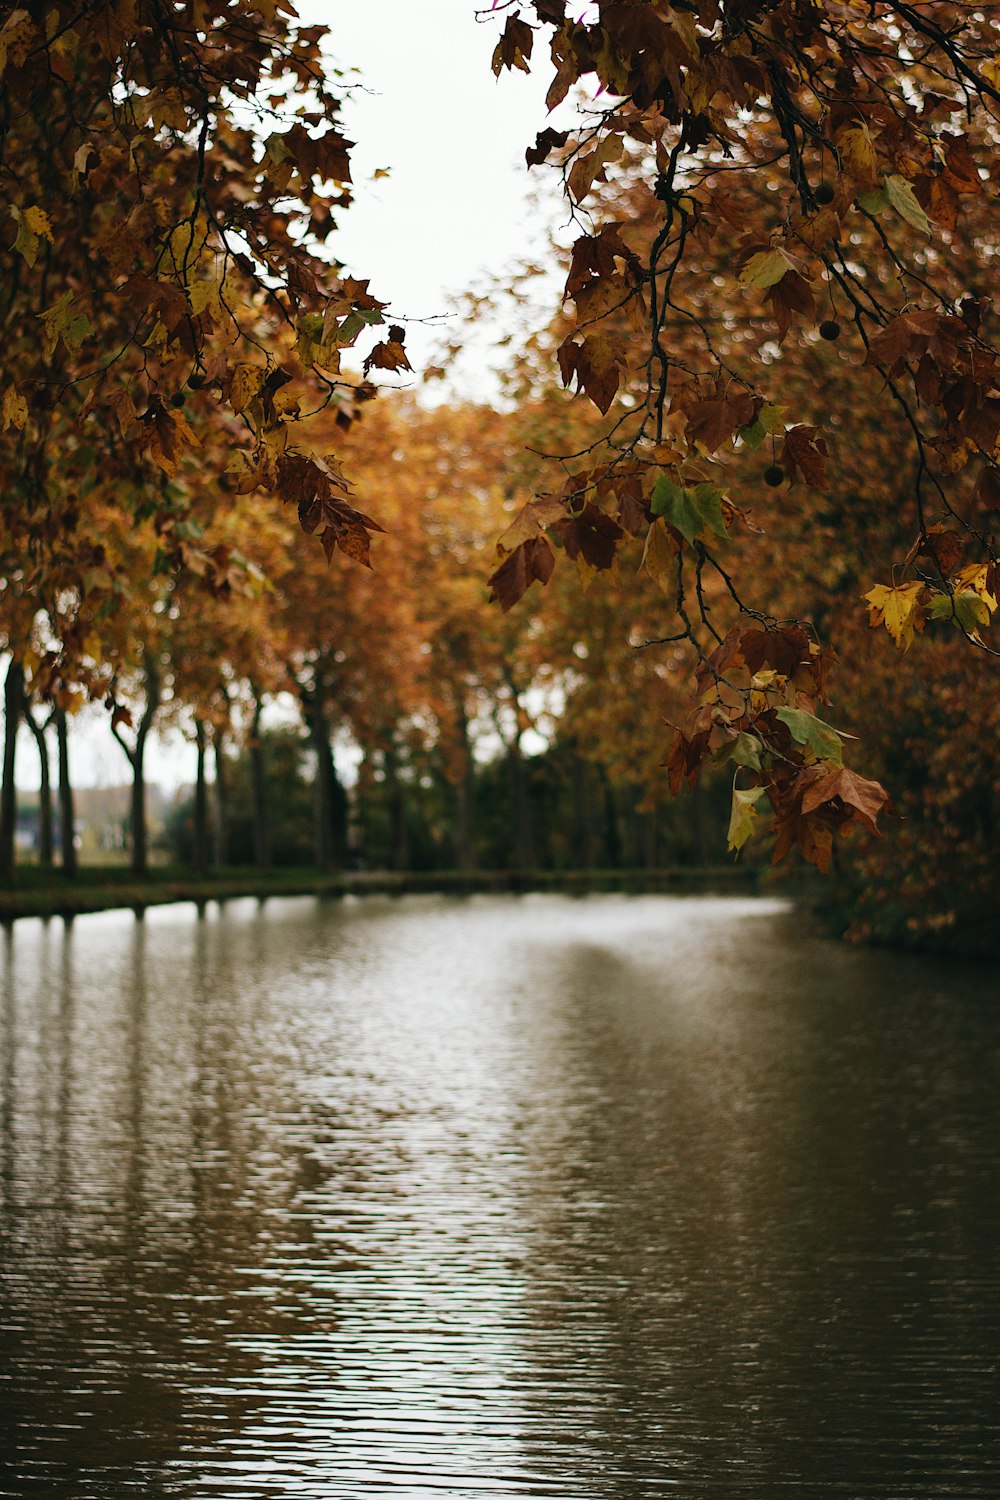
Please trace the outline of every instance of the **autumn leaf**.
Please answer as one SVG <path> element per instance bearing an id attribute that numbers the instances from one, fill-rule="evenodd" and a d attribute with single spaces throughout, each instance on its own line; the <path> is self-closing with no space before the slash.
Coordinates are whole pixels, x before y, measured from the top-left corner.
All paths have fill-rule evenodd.
<path id="1" fill-rule="evenodd" d="M 662 516 L 668 524 L 673 525 L 690 544 L 708 531 L 723 538 L 727 533 L 722 507 L 723 493 L 719 488 L 708 483 L 702 483 L 690 488 L 676 484 L 660 474 L 653 489 L 650 506 L 654 516 Z"/>
<path id="2" fill-rule="evenodd" d="M 640 566 L 666 593 L 677 588 L 677 546 L 662 519 L 653 520 L 648 529 Z"/>
<path id="3" fill-rule="evenodd" d="M 2 431 L 6 432 L 12 426 L 18 431 L 22 431 L 28 419 L 28 406 L 23 396 L 19 393 L 14 385 L 9 385 L 4 392 L 2 402 Z"/>
<path id="4" fill-rule="evenodd" d="M 533 581 L 547 583 L 553 571 L 554 559 L 551 547 L 543 537 L 536 537 L 521 543 L 492 575 L 489 581 L 491 586 L 490 600 L 498 602 L 505 611 L 510 609 L 521 597 Z"/>
<path id="5" fill-rule="evenodd" d="M 732 741 L 722 747 L 717 757 L 720 763 L 731 762 L 738 766 L 758 772 L 762 769 L 761 755 L 763 748 L 761 741 L 754 735 L 741 730 Z"/>
<path id="6" fill-rule="evenodd" d="M 807 814 L 824 804 L 837 800 L 868 828 L 877 832 L 877 818 L 881 811 L 892 811 L 892 803 L 888 793 L 878 782 L 865 778 L 845 767 L 840 768 L 813 782 L 803 794 L 801 805 L 803 814 Z"/>
<path id="7" fill-rule="evenodd" d="M 952 620 L 963 633 L 978 642 L 982 639 L 980 631 L 989 624 L 992 612 L 989 603 L 981 594 L 973 590 L 960 590 L 952 594 L 939 594 L 933 599 L 928 612 L 932 620 Z"/>
<path id="8" fill-rule="evenodd" d="M 758 815 L 758 806 L 765 793 L 764 786 L 745 790 L 733 788 L 731 811 L 727 837 L 728 841 L 727 847 L 732 852 L 739 852 L 752 835 Z"/>
<path id="9" fill-rule="evenodd" d="M 799 472 L 811 486 L 821 489 L 826 485 L 825 461 L 828 451 L 826 440 L 815 426 L 800 423 L 786 430 L 782 448 L 782 461 L 792 481 Z"/>
<path id="10" fill-rule="evenodd" d="M 893 174 L 885 178 L 884 188 L 889 203 L 906 222 L 926 235 L 931 235 L 931 223 L 914 194 L 911 184 L 900 176 Z"/>
<path id="11" fill-rule="evenodd" d="M 793 262 L 786 252 L 778 248 L 766 251 L 758 252 L 751 256 L 739 274 L 739 281 L 742 286 L 763 290 L 772 286 L 782 279 L 793 267 Z"/>
<path id="12" fill-rule="evenodd" d="M 897 586 L 876 585 L 863 597 L 869 606 L 869 622 L 874 628 L 883 623 L 898 648 L 904 652 L 913 641 L 915 633 L 923 627 L 924 612 L 920 606 L 920 597 L 925 587 L 917 581 Z"/>
<path id="13" fill-rule="evenodd" d="M 781 707 L 776 710 L 776 716 L 788 729 L 793 740 L 804 747 L 816 760 L 831 760 L 839 764 L 843 757 L 843 743 L 837 731 L 814 715 L 805 710 Z"/>

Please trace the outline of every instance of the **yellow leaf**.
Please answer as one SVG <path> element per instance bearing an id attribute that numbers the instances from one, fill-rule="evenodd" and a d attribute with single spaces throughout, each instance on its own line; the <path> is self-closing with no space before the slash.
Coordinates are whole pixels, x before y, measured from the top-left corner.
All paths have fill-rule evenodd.
<path id="1" fill-rule="evenodd" d="M 665 592 L 675 591 L 677 586 L 677 550 L 672 542 L 664 520 L 658 517 L 651 524 L 647 533 L 643 554 L 640 566 Z"/>
<path id="2" fill-rule="evenodd" d="M 37 206 L 31 206 L 23 211 L 23 220 L 31 231 L 39 237 L 44 237 L 53 243 L 53 233 L 51 223 L 46 212 Z"/>
<path id="3" fill-rule="evenodd" d="M 235 412 L 242 413 L 260 391 L 265 373 L 263 367 L 249 364 L 241 364 L 236 367 L 232 379 L 230 395 L 231 404 Z"/>
<path id="4" fill-rule="evenodd" d="M 773 249 L 769 251 L 756 253 L 750 257 L 740 274 L 739 281 L 741 285 L 764 290 L 778 283 L 793 266 L 787 255 L 781 249 Z"/>
<path id="5" fill-rule="evenodd" d="M 869 606 L 869 622 L 874 628 L 883 623 L 899 650 L 905 651 L 912 642 L 916 631 L 923 628 L 925 614 L 918 600 L 924 586 L 919 581 L 897 586 L 876 585 L 863 597 Z"/>
<path id="6" fill-rule="evenodd" d="M 14 386 L 10 385 L 4 393 L 2 403 L 2 430 L 6 431 L 12 426 L 19 431 L 23 430 L 28 418 L 28 410 L 27 403 Z"/>
<path id="7" fill-rule="evenodd" d="M 731 816 L 728 831 L 728 850 L 738 852 L 752 835 L 758 814 L 758 804 L 765 794 L 765 788 L 759 787 L 746 790 L 733 789 Z"/>
<path id="8" fill-rule="evenodd" d="M 994 569 L 988 564 L 973 564 L 961 569 L 955 577 L 969 589 L 976 593 L 986 604 L 990 614 L 996 611 L 998 604 L 997 597 L 990 586 Z"/>
<path id="9" fill-rule="evenodd" d="M 870 185 L 874 184 L 876 176 L 877 156 L 870 132 L 866 124 L 859 123 L 843 129 L 836 137 L 836 142 L 843 165 L 859 183 Z"/>

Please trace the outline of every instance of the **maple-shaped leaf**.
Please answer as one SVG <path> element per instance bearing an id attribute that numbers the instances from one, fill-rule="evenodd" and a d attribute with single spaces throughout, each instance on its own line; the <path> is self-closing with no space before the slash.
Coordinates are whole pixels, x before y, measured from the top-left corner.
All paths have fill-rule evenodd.
<path id="1" fill-rule="evenodd" d="M 554 569 L 554 558 L 551 547 L 544 537 L 534 537 L 520 544 L 490 577 L 489 582 L 491 587 L 490 602 L 498 602 L 505 611 L 509 610 L 522 596 L 533 581 L 547 583 Z"/>
<path id="2" fill-rule="evenodd" d="M 731 762 L 738 766 L 758 772 L 762 769 L 761 756 L 764 748 L 757 736 L 741 730 L 732 741 L 722 747 L 715 758 L 721 763 Z"/>
<path id="3" fill-rule="evenodd" d="M 791 625 L 785 627 L 762 629 L 753 628 L 742 632 L 740 646 L 742 657 L 752 674 L 758 674 L 766 664 L 785 677 L 791 678 L 799 666 L 810 660 L 809 638 L 800 626 Z"/>
<path id="4" fill-rule="evenodd" d="M 786 430 L 782 450 L 781 461 L 793 481 L 799 472 L 811 486 L 821 489 L 825 487 L 826 479 L 824 460 L 828 453 L 827 442 L 817 427 L 806 424 L 799 424 Z"/>
<path id="5" fill-rule="evenodd" d="M 71 353 L 78 353 L 85 339 L 93 332 L 89 317 L 75 306 L 73 292 L 66 292 L 41 317 L 45 332 L 46 347 L 50 353 L 54 351 L 60 340 Z"/>
<path id="6" fill-rule="evenodd" d="M 989 603 L 975 590 L 959 590 L 952 594 L 945 593 L 936 595 L 928 611 L 930 618 L 950 620 L 966 635 L 977 641 L 982 641 L 980 630 L 989 624 L 992 612 Z"/>
<path id="7" fill-rule="evenodd" d="M 2 431 L 6 432 L 12 425 L 16 431 L 22 431 L 28 419 L 28 408 L 27 403 L 14 385 L 9 385 L 4 393 L 0 413 L 2 417 Z"/>
<path id="8" fill-rule="evenodd" d="M 813 322 L 815 315 L 815 301 L 812 289 L 806 278 L 796 271 L 791 271 L 768 290 L 767 299 L 778 327 L 779 342 L 783 341 L 788 332 L 794 317 L 799 314 L 805 322 Z"/>
<path id="9" fill-rule="evenodd" d="M 198 446 L 198 440 L 181 412 L 168 409 L 159 396 L 154 396 L 141 420 L 139 440 L 140 451 L 148 455 L 167 477 L 171 478 L 175 475 L 182 450 L 186 446 Z"/>
<path id="10" fill-rule="evenodd" d="M 699 729 L 690 736 L 678 729 L 664 764 L 667 771 L 668 786 L 673 796 L 678 794 L 685 780 L 693 787 L 697 781 L 702 766 L 709 751 L 710 743 L 710 729 Z"/>
<path id="11" fill-rule="evenodd" d="M 534 147 L 528 147 L 525 153 L 526 162 L 529 167 L 544 162 L 552 150 L 560 148 L 565 145 L 568 138 L 568 132 L 545 128 L 537 134 Z"/>
<path id="12" fill-rule="evenodd" d="M 618 391 L 624 359 L 621 339 L 594 333 L 578 344 L 571 338 L 565 341 L 556 354 L 564 382 L 568 385 L 575 374 L 578 386 L 594 403 L 603 414 L 607 413 Z"/>
<path id="13" fill-rule="evenodd" d="M 875 627 L 883 623 L 898 648 L 904 652 L 913 641 L 916 632 L 924 627 L 925 613 L 921 606 L 920 596 L 924 591 L 924 585 L 917 581 L 897 586 L 876 585 L 862 597 L 869 604 L 869 623 Z"/>
<path id="14" fill-rule="evenodd" d="M 785 251 L 779 248 L 753 253 L 746 262 L 739 274 L 739 283 L 746 287 L 765 290 L 775 285 L 786 275 L 794 269 L 795 263 Z"/>
<path id="15" fill-rule="evenodd" d="M 788 729 L 793 740 L 800 744 L 818 760 L 823 759 L 840 763 L 843 758 L 843 744 L 840 735 L 835 729 L 806 710 L 782 707 L 777 709 L 776 716 Z"/>
<path id="16" fill-rule="evenodd" d="M 565 508 L 562 500 L 554 495 L 526 502 L 513 522 L 497 541 L 498 551 L 508 554 L 523 542 L 542 535 L 545 529 L 564 517 Z"/>
<path id="17" fill-rule="evenodd" d="M 397 339 L 390 339 L 375 346 L 364 361 L 363 368 L 366 375 L 373 368 L 391 371 L 400 369 L 411 370 L 411 366 L 402 343 Z"/>
<path id="18" fill-rule="evenodd" d="M 876 781 L 865 778 L 845 767 L 840 768 L 814 781 L 803 794 L 801 805 L 803 814 L 807 814 L 822 805 L 837 800 L 855 818 L 876 833 L 879 812 L 893 810 L 891 798 L 886 790 Z"/>
<path id="19" fill-rule="evenodd" d="M 679 485 L 660 474 L 653 489 L 650 504 L 654 516 L 663 516 L 690 544 L 708 531 L 722 538 L 727 534 L 722 507 L 723 493 L 719 488 L 708 483 L 702 483 L 690 488 Z"/>
<path id="20" fill-rule="evenodd" d="M 678 544 L 662 519 L 658 517 L 649 525 L 640 566 L 664 591 L 669 593 L 677 588 L 677 566 Z"/>
<path id="21" fill-rule="evenodd" d="M 686 434 L 691 442 L 697 441 L 708 455 L 714 453 L 740 429 L 745 429 L 754 421 L 755 413 L 761 402 L 748 392 L 740 392 L 733 395 L 694 402 L 688 409 Z"/>
<path id="22" fill-rule="evenodd" d="M 517 68 L 525 72 L 530 72 L 529 60 L 531 55 L 533 43 L 533 33 L 531 27 L 519 17 L 519 13 L 514 13 L 507 21 L 504 32 L 493 54 L 492 65 L 494 74 L 498 76 L 504 67 Z"/>
<path id="23" fill-rule="evenodd" d="M 552 529 L 562 539 L 569 557 L 575 560 L 580 556 L 592 569 L 603 570 L 610 568 L 623 535 L 621 526 L 597 506 L 588 501 L 579 514 L 564 517 L 555 523 Z"/>
<path id="24" fill-rule="evenodd" d="M 969 342 L 969 330 L 959 317 L 927 310 L 916 310 L 898 315 L 870 339 L 865 364 L 885 366 L 894 378 L 901 373 L 907 361 L 929 354 L 943 370 L 949 370 L 955 365 L 962 347 Z"/>
<path id="25" fill-rule="evenodd" d="M 765 794 L 764 786 L 750 789 L 733 789 L 731 813 L 727 837 L 728 841 L 727 846 L 730 851 L 737 852 L 743 847 L 752 835 L 758 815 L 758 805 Z"/>

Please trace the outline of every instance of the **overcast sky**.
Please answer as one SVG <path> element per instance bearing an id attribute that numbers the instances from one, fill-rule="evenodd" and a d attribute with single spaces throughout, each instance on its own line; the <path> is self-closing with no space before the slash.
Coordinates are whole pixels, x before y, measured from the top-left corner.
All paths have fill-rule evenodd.
<path id="1" fill-rule="evenodd" d="M 497 20 L 477 21 L 475 0 L 300 0 L 302 17 L 330 25 L 339 68 L 358 71 L 344 114 L 344 127 L 357 144 L 352 160 L 357 198 L 333 240 L 334 251 L 353 275 L 371 278 L 372 292 L 408 319 L 432 319 L 446 313 L 449 299 L 543 246 L 547 228 L 529 202 L 534 185 L 523 152 L 546 122 L 544 65 L 536 76 L 506 70 L 495 80 L 489 66 L 499 31 Z M 109 732 L 105 713 L 90 710 L 75 724 L 71 751 L 73 780 L 78 786 L 116 784 L 127 780 L 128 766 Z M 148 779 L 170 786 L 194 780 L 194 749 L 177 733 L 149 744 Z M 428 363 L 443 325 L 407 323 L 407 343 L 415 370 Z M 23 729 L 18 747 L 18 784 L 27 788 L 39 785 L 35 744 Z M 373 181 L 375 170 L 388 168 L 391 176 Z"/>

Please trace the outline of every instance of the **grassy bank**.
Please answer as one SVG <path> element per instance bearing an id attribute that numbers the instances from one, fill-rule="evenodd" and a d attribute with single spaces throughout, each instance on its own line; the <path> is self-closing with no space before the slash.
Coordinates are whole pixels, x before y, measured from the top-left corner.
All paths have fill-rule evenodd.
<path id="1" fill-rule="evenodd" d="M 139 881 L 126 868 L 89 866 L 71 881 L 57 873 L 24 866 L 0 891 L 0 922 L 26 916 L 72 916 L 112 909 L 142 909 L 172 903 L 315 894 L 336 898 L 352 894 L 555 892 L 564 893 L 613 892 L 675 892 L 714 891 L 746 894 L 758 889 L 758 872 L 739 865 L 718 867 L 640 870 L 532 872 L 478 871 L 328 873 L 306 868 L 278 869 L 265 874 L 242 868 L 225 869 L 201 876 L 181 867 L 160 867 Z"/>

